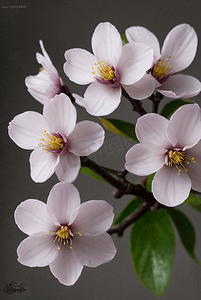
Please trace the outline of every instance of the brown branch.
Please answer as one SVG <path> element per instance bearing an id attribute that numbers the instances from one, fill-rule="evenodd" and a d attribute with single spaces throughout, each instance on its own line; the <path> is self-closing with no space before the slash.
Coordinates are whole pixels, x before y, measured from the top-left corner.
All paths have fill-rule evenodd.
<path id="1" fill-rule="evenodd" d="M 132 105 L 132 110 L 138 112 L 141 116 L 147 113 L 145 109 L 142 106 L 142 104 L 140 100 L 136 100 L 130 97 L 123 87 L 122 88 L 122 95 L 129 100 Z"/>
<path id="2" fill-rule="evenodd" d="M 155 94 L 154 92 L 150 97 L 147 98 L 151 100 L 153 104 L 152 111 L 153 113 L 157 113 L 158 111 L 158 107 L 160 102 L 163 98 L 164 97 L 161 93 L 160 94 L 157 90 Z"/>

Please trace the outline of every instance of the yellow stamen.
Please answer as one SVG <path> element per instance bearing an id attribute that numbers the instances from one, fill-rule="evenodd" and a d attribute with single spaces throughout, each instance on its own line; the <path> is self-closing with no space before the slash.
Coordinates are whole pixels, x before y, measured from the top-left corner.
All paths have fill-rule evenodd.
<path id="1" fill-rule="evenodd" d="M 112 80 L 114 79 L 116 75 L 114 70 L 112 70 L 112 68 L 110 66 L 106 65 L 106 64 L 102 59 L 101 61 L 101 65 L 99 62 L 95 63 L 94 62 L 95 68 L 93 66 L 92 69 L 93 70 L 92 74 L 101 79 L 106 80 Z"/>
<path id="2" fill-rule="evenodd" d="M 77 232 L 79 236 L 81 236 L 83 235 L 79 232 Z"/>
<path id="3" fill-rule="evenodd" d="M 170 61 L 167 60 L 171 59 L 171 55 L 170 57 L 165 59 L 166 60 L 159 60 L 156 64 L 153 69 L 153 75 L 157 77 L 157 78 L 161 78 L 171 71 L 172 71 L 171 68 L 172 70 L 172 65 L 170 65 Z M 175 66 L 174 70 L 176 68 Z"/>
<path id="4" fill-rule="evenodd" d="M 62 139 L 50 134 L 49 134 L 45 129 L 43 134 L 41 134 L 45 137 L 40 139 L 42 148 L 44 150 L 47 152 L 50 150 L 61 150 L 63 147 L 63 141 Z"/>
<path id="5" fill-rule="evenodd" d="M 39 70 L 39 72 L 46 70 L 43 68 L 45 67 L 41 67 Z"/>
<path id="6" fill-rule="evenodd" d="M 67 227 L 68 226 L 61 226 L 61 228 L 56 232 L 56 236 L 54 241 L 58 240 L 57 241 L 59 242 L 65 244 L 63 245 L 68 244 L 68 240 L 69 234 Z"/>
<path id="7" fill-rule="evenodd" d="M 189 164 L 189 162 L 191 162 L 195 163 L 195 161 L 194 157 L 191 157 L 179 151 L 170 150 L 169 153 L 169 167 L 172 167 L 173 165 L 177 168 L 178 172 L 178 174 L 179 176 L 181 171 L 179 167 L 180 165 L 185 171 L 189 171 L 188 170 L 184 165 L 185 162 L 185 164 Z"/>
<path id="8" fill-rule="evenodd" d="M 57 250 L 60 250 L 60 247 L 57 247 Z"/>

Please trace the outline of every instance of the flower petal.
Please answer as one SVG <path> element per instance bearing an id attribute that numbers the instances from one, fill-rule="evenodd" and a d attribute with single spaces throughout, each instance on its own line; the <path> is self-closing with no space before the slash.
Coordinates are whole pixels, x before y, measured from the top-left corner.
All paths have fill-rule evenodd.
<path id="1" fill-rule="evenodd" d="M 65 182 L 72 182 L 77 178 L 81 165 L 79 156 L 75 155 L 69 151 L 63 155 L 60 156 L 60 162 L 57 166 L 55 171 L 57 176 L 60 181 Z"/>
<path id="2" fill-rule="evenodd" d="M 76 259 L 74 257 L 72 253 L 72 251 L 66 244 L 66 247 L 64 246 L 58 251 L 59 253 L 58 257 L 49 265 L 51 273 L 59 280 L 60 284 L 61 283 L 68 286 L 73 285 L 78 279 L 81 274 L 83 267 L 83 265 Z"/>
<path id="3" fill-rule="evenodd" d="M 154 149 L 154 151 L 159 153 L 163 153 L 169 149 L 172 146 L 167 136 L 167 129 L 169 121 L 165 118 L 157 114 L 153 113 L 149 113 L 139 118 L 136 125 L 136 134 L 138 139 L 144 146 L 145 147 L 150 150 Z"/>
<path id="4" fill-rule="evenodd" d="M 150 151 L 142 145 L 140 144 L 136 144 L 138 145 L 135 145 L 127 152 L 126 157 L 126 162 L 125 167 L 128 171 L 132 173 L 140 176 L 144 176 L 149 175 L 157 171 L 164 165 L 165 161 L 165 157 L 163 153 L 157 153 L 154 151 Z"/>
<path id="5" fill-rule="evenodd" d="M 109 86 L 103 85 L 97 82 L 93 82 L 87 89 L 85 92 L 84 96 L 84 100 L 83 102 L 86 109 L 89 114 L 96 116 L 102 116 L 107 115 L 113 112 L 118 106 L 121 100 L 121 86 L 114 88 Z"/>
<path id="6" fill-rule="evenodd" d="M 39 234 L 41 235 L 36 234 L 29 237 L 23 240 L 18 247 L 17 251 L 18 257 L 18 261 L 22 264 L 31 267 L 43 267 L 48 265 L 55 260 L 58 255 L 58 251 L 54 242 L 54 237 L 51 235 L 46 233 L 44 234 Z"/>
<path id="7" fill-rule="evenodd" d="M 192 189 L 194 189 L 196 191 L 201 192 L 201 171 L 200 173 L 201 167 L 201 140 L 199 143 L 192 148 L 186 151 L 185 152 L 186 155 L 188 155 L 195 160 L 195 163 L 191 162 L 193 163 L 190 162 L 188 166 L 188 172 L 187 172 L 191 180 L 192 184 Z"/>
<path id="8" fill-rule="evenodd" d="M 70 80 L 78 84 L 85 85 L 83 84 L 88 84 L 93 81 L 94 74 L 93 76 L 92 72 L 92 68 L 94 65 L 94 63 L 97 63 L 97 59 L 94 55 L 89 52 L 85 50 L 81 49 L 77 48 L 79 49 L 71 49 L 65 52 L 65 57 L 67 61 L 64 65 L 64 70 L 65 74 L 69 77 Z"/>
<path id="9" fill-rule="evenodd" d="M 78 123 L 77 123 L 74 130 L 68 137 L 69 142 L 70 146 L 69 151 L 79 156 L 86 156 L 91 154 L 92 153 L 97 151 L 102 145 L 104 141 L 105 132 L 104 131 L 102 127 L 97 123 L 89 121 L 83 121 Z"/>
<path id="10" fill-rule="evenodd" d="M 186 171 L 185 171 L 181 168 L 180 176 L 176 167 L 169 167 L 165 165 L 165 166 L 158 171 L 155 176 L 152 182 L 152 189 L 154 197 L 156 198 L 158 202 L 164 205 L 173 207 L 178 205 L 185 201 L 189 194 L 191 189 L 191 181 Z"/>
<path id="11" fill-rule="evenodd" d="M 152 76 L 145 73 L 145 75 L 138 81 L 135 84 L 131 85 L 123 85 L 124 88 L 129 95 L 131 97 L 134 99 L 140 100 L 144 99 L 148 97 L 154 92 L 155 88 L 155 78 Z"/>
<path id="12" fill-rule="evenodd" d="M 96 27 L 94 32 L 92 36 L 92 46 L 93 52 L 99 62 L 102 60 L 108 65 L 112 67 L 116 67 L 117 64 L 121 55 L 122 49 L 122 44 L 121 37 L 118 31 L 115 26 L 114 26 L 108 22 L 104 22 L 106 23 L 101 23 Z"/>
<path id="13" fill-rule="evenodd" d="M 80 96 L 77 94 L 73 93 L 72 95 L 75 99 L 75 102 L 79 105 L 83 107 L 84 107 L 84 102 L 83 104 L 84 98 Z"/>
<path id="14" fill-rule="evenodd" d="M 199 141 L 201 137 L 201 128 L 200 111 L 200 107 L 196 104 L 188 104 L 179 108 L 172 116 L 169 122 L 167 131 L 169 139 L 175 148 L 176 147 L 177 147 L 181 149 L 184 147 L 193 145 Z"/>
<path id="15" fill-rule="evenodd" d="M 73 245 L 72 250 L 73 254 L 79 262 L 83 265 L 90 267 L 96 267 L 100 265 L 108 262 L 113 259 L 117 251 L 115 247 L 111 237 L 107 233 L 103 233 L 103 234 L 93 237 L 86 236 L 82 235 L 83 236 L 75 235 L 75 236 L 73 240 Z"/>
<path id="16" fill-rule="evenodd" d="M 158 89 L 159 92 L 165 96 L 171 98 L 188 98 L 193 97 L 200 93 L 201 89 L 201 82 L 197 79 L 191 76 L 187 75 L 179 74 L 177 74 L 172 76 L 161 85 Z"/>
<path id="17" fill-rule="evenodd" d="M 154 49 L 154 62 L 156 62 L 160 57 L 160 47 L 159 42 L 157 38 L 152 32 L 145 28 L 140 26 L 133 26 L 128 28 L 127 28 L 125 32 L 127 40 L 130 42 L 140 42 L 144 43 L 148 45 L 152 48 Z"/>
<path id="18" fill-rule="evenodd" d="M 113 211 L 113 207 L 105 201 L 101 200 L 93 200 L 82 203 L 80 206 L 79 211 L 79 212 L 75 220 L 72 225 L 73 227 L 73 231 L 74 233 L 79 232 L 84 235 L 93 236 L 95 236 L 101 234 L 109 229 L 112 224 L 114 216 Z"/>
<path id="19" fill-rule="evenodd" d="M 31 235 L 38 232 L 44 232 L 53 231 L 55 227 L 55 225 L 52 220 L 48 218 L 47 211 L 47 205 L 41 201 L 33 199 L 28 199 L 20 204 L 16 209 L 14 215 L 15 221 L 20 230 L 29 235 Z"/>
<path id="20" fill-rule="evenodd" d="M 36 112 L 29 111 L 18 115 L 9 123 L 8 132 L 11 139 L 20 147 L 27 150 L 37 148 L 40 142 L 40 138 L 42 137 L 42 133 L 45 128 L 45 123 L 44 123 L 42 115 Z"/>
<path id="21" fill-rule="evenodd" d="M 72 213 L 79 207 L 80 203 L 80 198 L 78 190 L 70 183 L 61 183 L 61 182 L 57 184 L 52 188 L 48 197 L 47 204 L 48 208 L 53 212 L 57 219 L 60 224 L 68 224 L 72 222 L 71 217 Z"/>
<path id="22" fill-rule="evenodd" d="M 58 154 L 48 153 L 41 148 L 37 148 L 31 153 L 30 157 L 31 177 L 35 182 L 43 182 L 50 178 L 55 171 L 56 167 L 59 163 L 59 158 Z"/>
<path id="23" fill-rule="evenodd" d="M 139 80 L 145 75 L 146 71 L 150 69 L 152 65 L 153 61 L 153 49 L 151 48 L 147 45 L 143 43 L 137 42 L 133 42 L 127 44 L 122 47 L 122 54 L 118 63 L 117 68 L 118 72 L 120 75 L 120 83 L 124 85 L 131 85 L 135 83 Z"/>
<path id="24" fill-rule="evenodd" d="M 171 57 L 170 61 L 174 68 L 176 66 L 175 72 L 178 72 L 186 68 L 190 65 L 194 58 L 196 53 L 198 40 L 197 35 L 195 31 L 190 25 L 186 24 L 180 24 L 172 29 L 168 34 L 165 39 L 162 49 L 161 54 L 161 59 L 163 60 L 167 58 Z"/>
<path id="25" fill-rule="evenodd" d="M 43 116 L 44 116 L 44 120 L 49 129 L 51 133 L 51 134 L 58 133 L 62 134 L 66 138 L 74 129 L 76 121 L 77 115 L 76 109 L 75 108 L 68 96 L 62 93 L 59 95 L 57 95 L 52 99 L 46 103 L 45 102 Z"/>

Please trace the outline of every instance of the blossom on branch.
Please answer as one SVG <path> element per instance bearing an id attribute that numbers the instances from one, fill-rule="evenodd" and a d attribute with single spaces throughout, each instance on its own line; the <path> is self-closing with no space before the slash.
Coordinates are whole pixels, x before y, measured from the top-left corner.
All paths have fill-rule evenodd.
<path id="1" fill-rule="evenodd" d="M 181 204 L 189 195 L 191 188 L 197 191 L 201 192 L 201 131 L 201 126 L 200 107 L 196 104 L 188 104 L 179 108 L 172 116 L 169 120 L 157 114 L 151 113 L 145 115 L 139 118 L 136 125 L 136 134 L 140 143 L 135 145 L 127 152 L 125 168 L 132 173 L 141 176 L 149 175 L 156 172 L 156 174 L 152 182 L 152 192 L 157 201 L 167 206 L 175 206 Z"/>
<path id="2" fill-rule="evenodd" d="M 43 115 L 36 112 L 29 111 L 16 116 L 10 123 L 8 129 L 10 138 L 20 147 L 24 149 L 34 149 L 30 156 L 31 177 L 36 182 L 45 182 L 55 171 L 60 181 L 64 181 L 71 182 L 75 180 L 78 174 L 81 165 L 80 160 L 80 156 L 86 156 L 98 150 L 103 144 L 105 134 L 103 128 L 97 123 L 90 121 L 83 121 L 76 124 L 77 112 L 67 95 L 61 94 L 56 96 L 44 104 Z"/>
<path id="3" fill-rule="evenodd" d="M 44 104 L 46 100 L 50 100 L 52 98 L 56 95 L 61 93 L 64 92 L 65 87 L 63 86 L 63 82 L 58 73 L 56 69 L 52 63 L 44 47 L 42 40 L 39 41 L 43 55 L 39 54 L 41 53 L 36 53 L 36 58 L 38 62 L 38 63 L 42 65 L 42 67 L 37 75 L 33 76 L 30 76 L 26 77 L 25 82 L 26 85 L 30 94 L 37 100 L 41 103 Z"/>
<path id="4" fill-rule="evenodd" d="M 66 63 L 64 65 L 64 71 L 71 81 L 83 85 L 91 83 L 84 93 L 83 105 L 90 114 L 98 116 L 110 114 L 112 112 L 117 108 L 120 102 L 122 93 L 121 88 L 123 86 L 125 90 L 131 91 L 133 84 L 136 92 L 136 96 L 139 99 L 145 98 L 151 94 L 152 90 L 149 92 L 144 87 L 150 80 L 146 72 L 152 66 L 153 60 L 153 50 L 147 44 L 135 42 L 122 46 L 121 36 L 115 27 L 108 22 L 104 23 L 100 23 L 96 28 L 92 37 L 92 49 L 94 54 L 82 49 L 71 49 L 65 52 Z M 145 76 L 145 85 L 142 85 L 141 80 Z"/>
<path id="5" fill-rule="evenodd" d="M 17 249 L 18 261 L 22 264 L 31 267 L 43 267 L 49 265 L 52 274 L 64 285 L 72 285 L 76 282 L 80 275 L 84 266 L 95 267 L 110 261 L 115 256 L 116 250 L 112 239 L 106 231 L 111 227 L 114 215 L 112 206 L 103 200 L 93 200 L 80 204 L 80 198 L 79 193 L 75 187 L 70 183 L 58 183 L 51 190 L 46 204 L 41 201 L 33 199 L 29 199 L 21 203 L 15 210 L 15 221 L 20 230 L 30 236 L 21 242 Z"/>
<path id="6" fill-rule="evenodd" d="M 125 30 L 126 37 L 129 42 L 142 42 L 152 47 L 154 51 L 154 62 L 150 70 L 147 69 L 152 80 L 146 83 L 148 88 L 151 88 L 150 84 L 154 82 L 155 86 L 153 92 L 155 88 L 163 95 L 170 98 L 187 98 L 195 96 L 201 91 L 201 85 L 200 81 L 192 76 L 180 74 L 172 76 L 172 74 L 182 71 L 192 63 L 196 53 L 198 40 L 195 30 L 189 24 L 180 24 L 172 29 L 165 38 L 161 52 L 159 42 L 155 35 L 146 28 L 138 26 L 134 26 Z"/>

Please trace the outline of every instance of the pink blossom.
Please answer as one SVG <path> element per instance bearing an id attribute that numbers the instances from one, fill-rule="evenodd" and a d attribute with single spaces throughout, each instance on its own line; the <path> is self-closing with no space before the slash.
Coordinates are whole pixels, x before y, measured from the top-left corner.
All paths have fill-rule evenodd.
<path id="1" fill-rule="evenodd" d="M 84 93 L 83 105 L 90 114 L 98 116 L 110 114 L 112 112 L 118 107 L 121 99 L 121 86 L 130 91 L 132 85 L 135 85 L 136 95 L 138 95 L 140 100 L 145 95 L 150 95 L 140 82 L 140 81 L 145 75 L 145 81 L 150 81 L 148 76 L 144 73 L 151 67 L 153 62 L 153 51 L 150 47 L 143 43 L 132 43 L 122 46 L 122 43 L 120 35 L 116 28 L 108 22 L 104 23 L 101 23 L 96 27 L 92 37 L 92 49 L 94 54 L 82 49 L 71 49 L 65 52 L 65 57 L 67 61 L 64 65 L 64 71 L 71 81 L 83 85 L 91 83 Z"/>
<path id="2" fill-rule="evenodd" d="M 157 172 L 152 182 L 152 192 L 157 201 L 167 206 L 175 206 L 181 204 L 189 195 L 191 188 L 197 191 L 201 192 L 201 131 L 200 107 L 196 104 L 188 104 L 179 108 L 172 116 L 170 120 L 153 113 L 147 114 L 139 118 L 136 125 L 136 134 L 140 143 L 135 145 L 127 152 L 125 168 L 132 173 L 140 176 L 144 176 Z"/>
<path id="3" fill-rule="evenodd" d="M 126 30 L 126 36 L 129 42 L 143 42 L 153 48 L 154 52 L 154 62 L 150 70 L 147 69 L 151 78 L 149 82 L 146 83 L 147 88 L 151 89 L 151 82 L 155 84 L 153 92 L 155 88 L 163 95 L 170 98 L 187 98 L 195 96 L 201 91 L 201 84 L 199 80 L 191 76 L 187 75 L 179 74 L 172 76 L 172 74 L 182 71 L 190 65 L 194 58 L 196 53 L 198 40 L 195 30 L 189 24 L 180 24 L 172 29 L 165 38 L 161 52 L 159 42 L 154 34 L 144 27 L 136 26 L 131 27 Z"/>
<path id="4" fill-rule="evenodd" d="M 86 156 L 96 151 L 102 146 L 104 139 L 104 131 L 99 124 L 89 121 L 83 121 L 76 124 L 76 119 L 77 115 L 76 110 L 67 95 L 61 94 L 56 96 L 44 104 L 43 115 L 36 112 L 29 111 L 16 116 L 10 123 L 8 129 L 10 138 L 20 147 L 24 149 L 34 149 L 30 156 L 31 177 L 36 182 L 45 182 L 55 171 L 60 181 L 64 181 L 71 182 L 75 180 L 78 174 L 80 167 L 80 156 Z"/>
<path id="5" fill-rule="evenodd" d="M 80 204 L 80 198 L 79 193 L 75 187 L 70 183 L 58 183 L 51 190 L 47 200 L 47 204 L 41 201 L 33 199 L 29 199 L 21 203 L 15 210 L 15 222 L 20 229 L 29 236 L 21 242 L 17 249 L 18 261 L 22 264 L 31 267 L 43 267 L 49 265 L 51 273 L 64 285 L 73 285 L 78 279 L 84 266 L 95 267 L 110 261 L 115 256 L 116 250 L 111 237 L 106 232 L 112 224 L 114 215 L 112 206 L 103 200 L 93 200 Z"/>
<path id="6" fill-rule="evenodd" d="M 59 75 L 56 69 L 52 63 L 43 45 L 43 43 L 41 39 L 39 42 L 43 55 L 39 54 L 41 53 L 36 53 L 36 58 L 38 62 L 38 63 L 42 65 L 42 67 L 37 75 L 33 76 L 30 76 L 26 77 L 25 82 L 26 85 L 30 94 L 37 100 L 41 103 L 44 104 L 46 100 L 50 100 L 52 98 L 57 94 L 60 94 L 63 90 L 64 88 L 62 80 L 59 76 Z"/>

